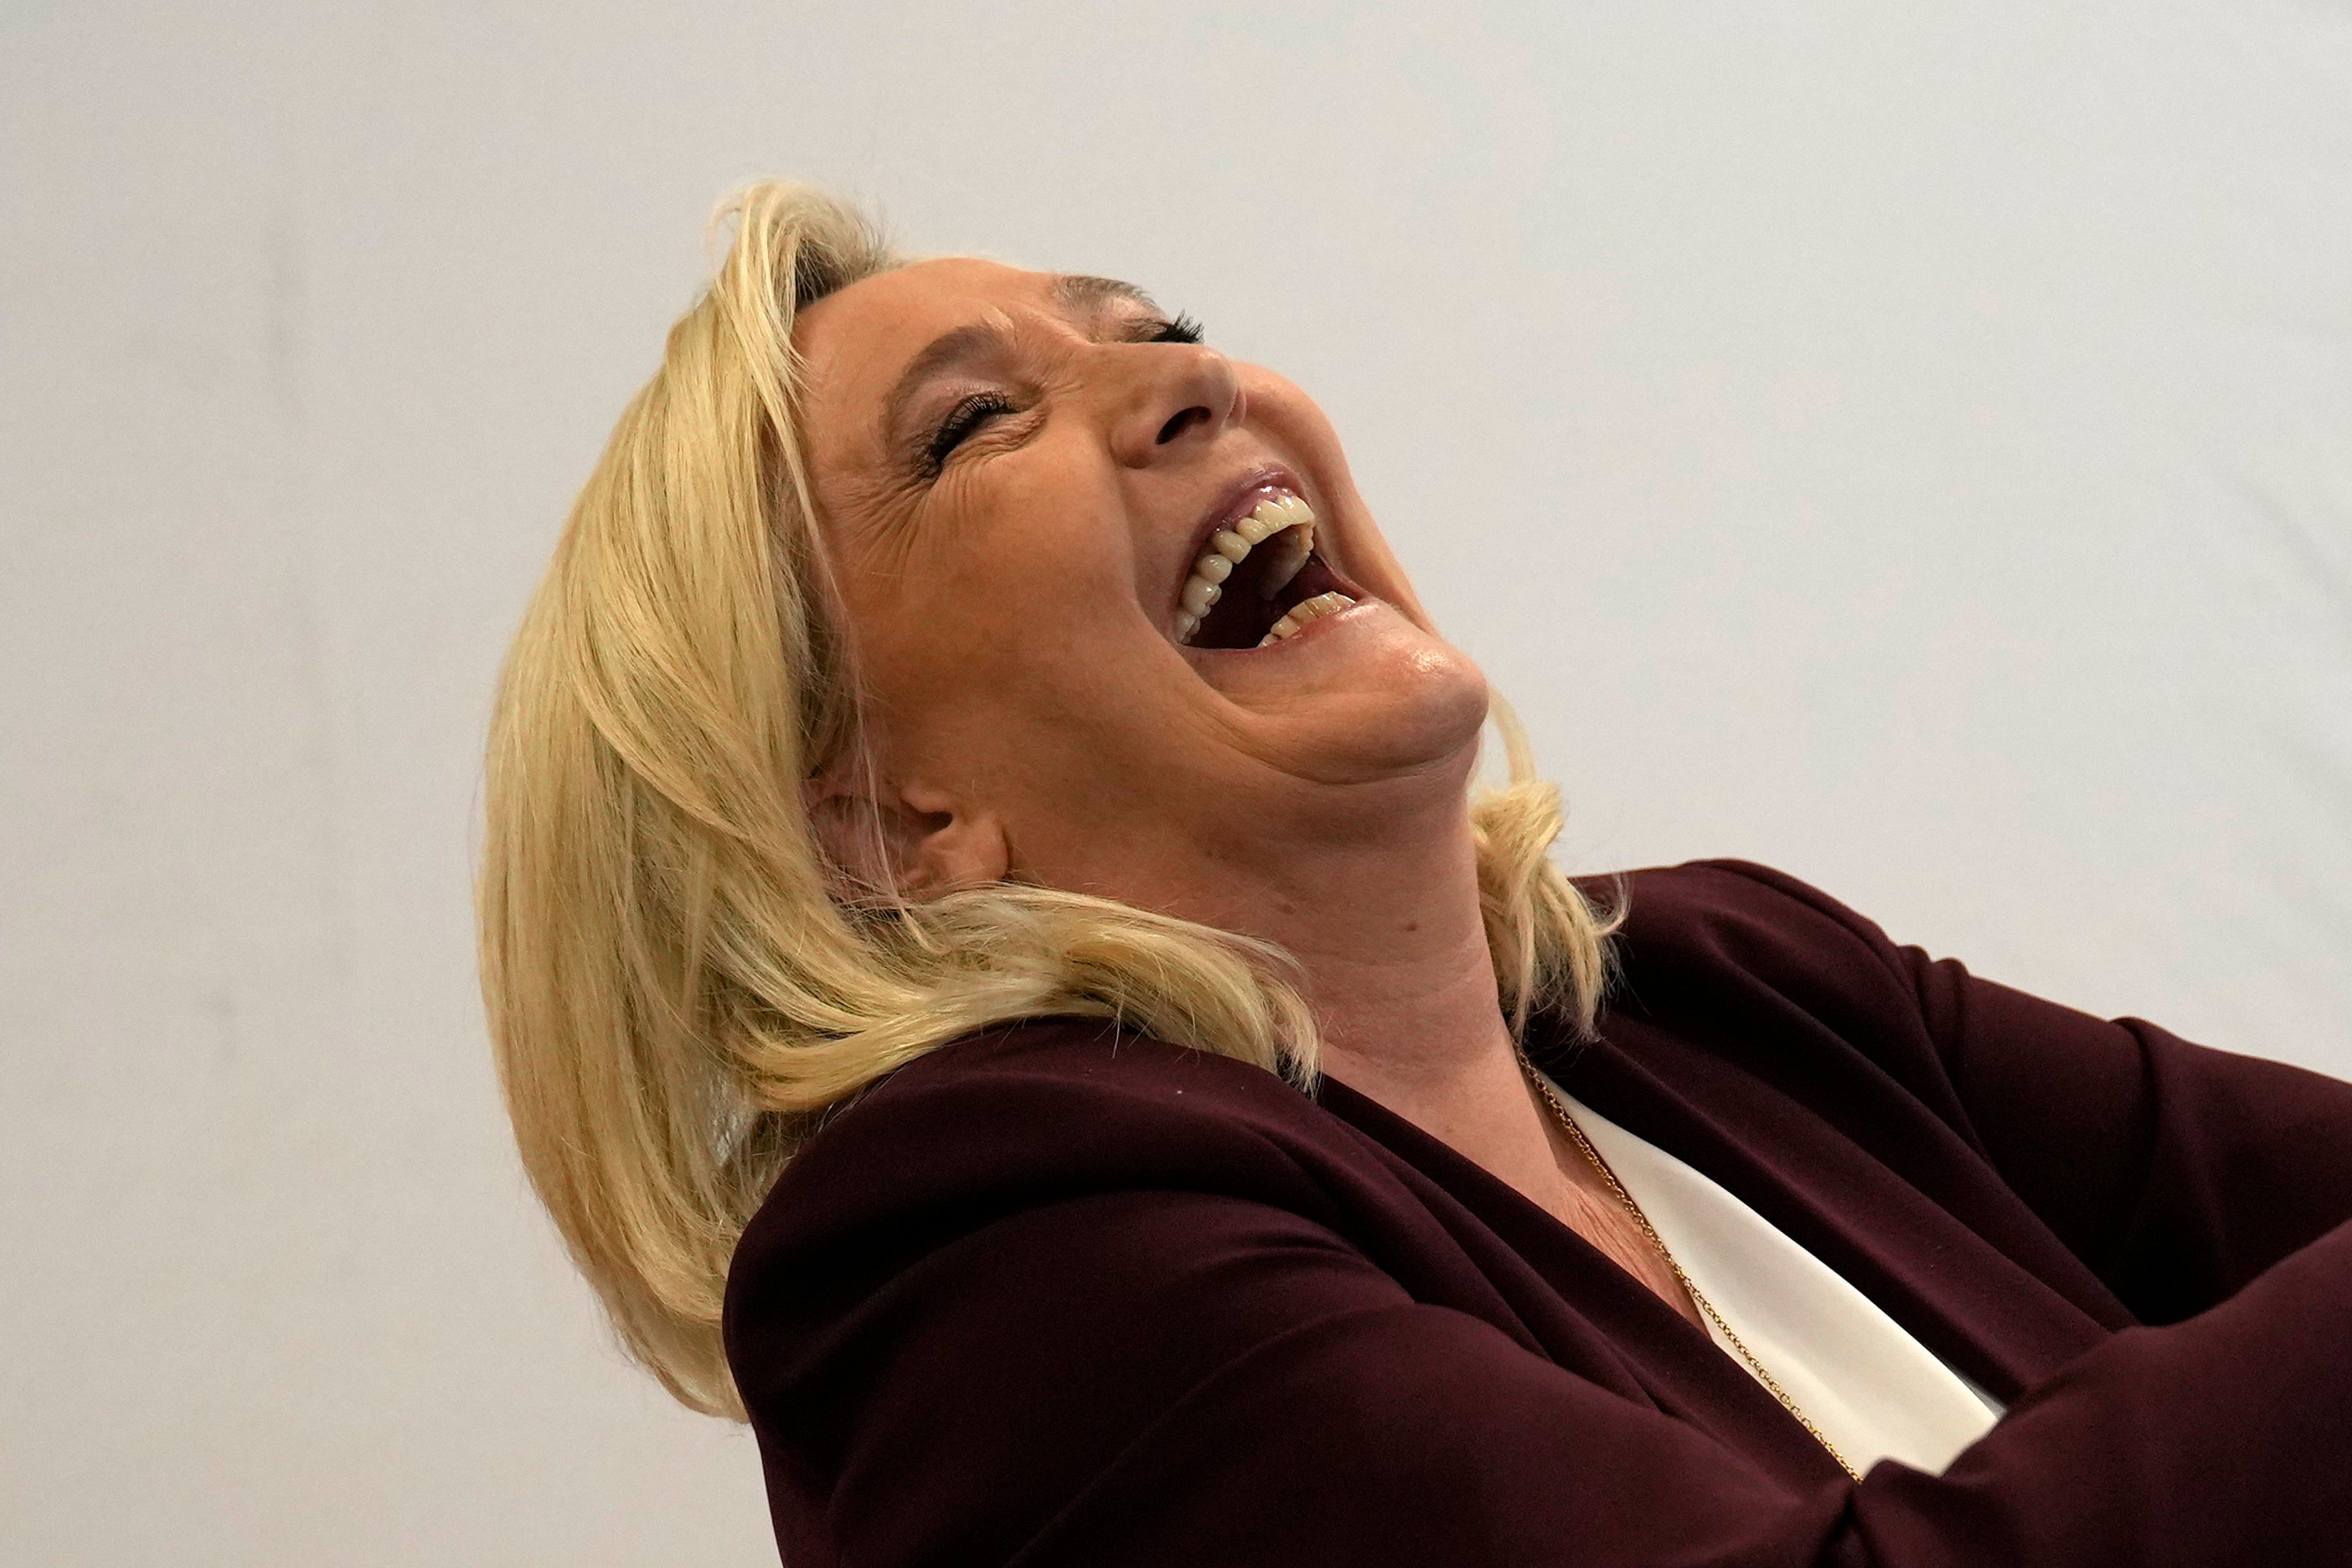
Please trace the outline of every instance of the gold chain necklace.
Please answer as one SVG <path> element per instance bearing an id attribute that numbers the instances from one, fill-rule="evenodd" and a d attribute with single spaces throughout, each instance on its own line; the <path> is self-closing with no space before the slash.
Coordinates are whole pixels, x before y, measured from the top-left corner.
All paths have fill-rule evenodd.
<path id="1" fill-rule="evenodd" d="M 1601 1178 L 1690 1298 L 1730 1345 L 1756 1378 L 1854 1480 L 1861 1481 L 1862 1475 L 1802 1410 L 1748 1346 L 1675 1258 L 1643 1212 L 1590 1141 L 1542 1075 L 1521 1050 L 1517 1058 L 1527 1078 L 1557 1121 Z"/>

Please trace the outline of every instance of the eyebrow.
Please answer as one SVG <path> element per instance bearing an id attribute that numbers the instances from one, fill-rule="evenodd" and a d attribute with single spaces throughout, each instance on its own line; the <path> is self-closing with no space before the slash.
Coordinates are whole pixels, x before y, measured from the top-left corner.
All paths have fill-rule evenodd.
<path id="1" fill-rule="evenodd" d="M 967 361 L 981 358 L 1003 346 L 1004 337 L 1000 328 L 985 323 L 971 323 L 946 331 L 910 359 L 884 401 L 881 424 L 885 447 L 895 445 L 904 426 L 908 405 L 928 378 Z M 1075 311 L 1090 314 L 1108 302 L 1118 301 L 1135 305 L 1158 316 L 1160 308 L 1143 289 L 1122 280 L 1088 275 L 1062 275 L 1052 288 L 1057 302 Z"/>
<path id="2" fill-rule="evenodd" d="M 965 361 L 979 358 L 1003 344 L 1000 330 L 984 323 L 971 323 L 950 331 L 931 342 L 908 363 L 884 402 L 881 426 L 886 447 L 896 445 L 904 427 L 907 408 L 922 384 L 940 372 Z"/>
<path id="3" fill-rule="evenodd" d="M 1093 309 L 1108 300 L 1118 300 L 1138 305 L 1157 314 L 1160 309 L 1148 293 L 1137 285 L 1114 279 L 1086 275 L 1063 275 L 1055 282 L 1055 292 L 1063 303 L 1078 309 Z"/>

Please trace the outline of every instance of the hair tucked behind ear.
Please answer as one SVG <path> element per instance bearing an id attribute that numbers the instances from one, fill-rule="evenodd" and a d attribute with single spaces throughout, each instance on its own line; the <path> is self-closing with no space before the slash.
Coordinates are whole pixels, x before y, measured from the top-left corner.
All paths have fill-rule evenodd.
<path id="1" fill-rule="evenodd" d="M 822 1112 L 935 1046 L 998 1022 L 1049 1014 L 1097 1016 L 1309 1082 L 1317 1061 L 1315 1029 L 1280 953 L 1263 944 L 1096 899 L 1012 885 L 962 891 L 913 907 L 840 903 L 803 805 L 803 782 L 850 742 L 855 705 L 841 638 L 827 618 L 826 569 L 796 429 L 793 320 L 811 302 L 898 264 L 867 220 L 831 197 L 790 184 L 759 184 L 720 211 L 733 236 L 710 289 L 672 330 L 660 370 L 630 405 L 578 501 L 510 652 L 498 698 L 488 753 L 486 838 L 478 893 L 482 984 L 507 1102 L 528 1173 L 631 1352 L 690 1407 L 740 1417 L 719 1338 L 723 1280 L 740 1230 Z M 1588 1028 L 1602 984 L 1605 931 L 1546 855 L 1562 822 L 1555 793 L 1534 777 L 1517 725 L 1497 706 L 1512 782 L 1474 806 L 1486 923 L 1507 1008 L 1517 1022 L 1547 1006 Z"/>

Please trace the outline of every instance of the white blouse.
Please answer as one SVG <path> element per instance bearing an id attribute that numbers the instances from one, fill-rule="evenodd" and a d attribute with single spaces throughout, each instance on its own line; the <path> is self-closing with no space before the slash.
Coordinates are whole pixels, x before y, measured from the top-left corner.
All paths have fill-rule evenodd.
<path id="1" fill-rule="evenodd" d="M 1937 1474 L 1994 1424 L 2004 1408 L 1939 1359 L 1843 1279 L 1707 1176 L 1584 1106 L 1552 1086 L 1685 1271 L 1802 1411 L 1860 1472 L 1885 1458 Z M 1708 1333 L 1744 1370 L 1747 1366 L 1710 1322 Z"/>

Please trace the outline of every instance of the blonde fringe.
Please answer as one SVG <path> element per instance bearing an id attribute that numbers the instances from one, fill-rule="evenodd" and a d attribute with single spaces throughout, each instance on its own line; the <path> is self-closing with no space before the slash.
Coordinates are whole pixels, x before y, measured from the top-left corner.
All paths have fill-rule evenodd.
<path id="1" fill-rule="evenodd" d="M 918 907 L 842 898 L 804 811 L 800 781 L 849 741 L 854 703 L 840 639 L 826 621 L 827 575 L 796 430 L 795 316 L 812 300 L 897 263 L 860 214 L 807 187 L 769 183 L 720 209 L 732 236 L 709 291 L 671 331 L 661 369 L 630 405 L 578 501 L 508 658 L 488 748 L 486 836 L 478 891 L 481 976 L 503 1090 L 526 1171 L 630 1352 L 690 1408 L 741 1418 L 718 1333 L 727 1266 L 745 1224 L 821 1115 L 934 1047 L 998 1023 L 1053 1014 L 1093 1016 L 1313 1083 L 1316 1027 L 1280 952 L 1251 941 L 1099 900 L 1025 886 L 970 889 Z M 1557 794 L 1536 776 L 1523 731 L 1497 702 L 1508 782 L 1473 803 L 1482 910 L 1506 1007 L 1517 1028 L 1547 1008 L 1588 1029 L 1605 979 L 1605 927 L 1548 858 L 1562 822 Z"/>

